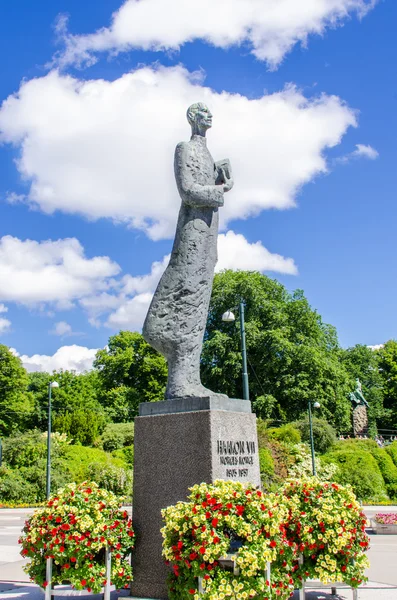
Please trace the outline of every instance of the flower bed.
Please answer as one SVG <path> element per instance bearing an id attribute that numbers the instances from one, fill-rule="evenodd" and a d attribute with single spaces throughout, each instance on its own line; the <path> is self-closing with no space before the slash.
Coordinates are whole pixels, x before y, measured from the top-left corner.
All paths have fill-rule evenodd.
<path id="1" fill-rule="evenodd" d="M 377 513 L 372 521 L 372 526 L 374 530 L 377 534 L 397 534 L 397 513 Z"/>
<path id="2" fill-rule="evenodd" d="M 19 541 L 22 546 L 21 555 L 31 560 L 24 568 L 33 581 L 43 587 L 47 587 L 46 574 L 46 559 L 53 558 L 52 584 L 69 582 L 75 589 L 98 593 L 106 583 L 105 578 L 105 559 L 106 547 L 112 551 L 111 583 L 118 589 L 128 585 L 132 577 L 131 567 L 128 557 L 132 550 L 134 534 L 131 521 L 126 511 L 121 510 L 119 499 L 113 493 L 101 489 L 94 483 L 70 484 L 49 499 L 46 505 L 38 510 L 26 521 L 22 536 Z"/>
<path id="3" fill-rule="evenodd" d="M 266 600 L 272 598 L 285 599 L 308 578 L 319 579 L 325 583 L 343 581 L 355 588 L 365 579 L 364 572 L 369 565 L 365 553 L 368 546 L 368 539 L 365 533 L 365 518 L 351 489 L 310 478 L 287 482 L 280 494 L 263 494 L 252 486 L 230 481 L 218 481 L 213 484 L 203 484 L 192 487 L 188 502 L 181 502 L 162 511 L 165 524 L 163 530 L 163 555 L 173 569 L 169 582 L 169 599 L 176 600 L 192 596 L 193 600 L 213 600 L 255 598 Z M 238 569 L 225 570 L 224 560 L 226 556 Z M 271 563 L 271 579 L 267 575 L 267 563 Z"/>

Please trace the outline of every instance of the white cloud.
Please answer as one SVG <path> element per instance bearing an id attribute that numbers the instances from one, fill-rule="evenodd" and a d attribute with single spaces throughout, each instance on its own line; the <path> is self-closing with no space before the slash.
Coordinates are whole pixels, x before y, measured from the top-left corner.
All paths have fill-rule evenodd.
<path id="1" fill-rule="evenodd" d="M 146 291 L 145 293 L 139 294 L 130 299 L 126 299 L 115 312 L 110 315 L 106 323 L 107 327 L 118 329 L 116 328 L 124 329 L 139 330 L 141 329 L 149 307 L 153 294 Z"/>
<path id="2" fill-rule="evenodd" d="M 73 334 L 72 329 L 72 327 L 68 323 L 64 321 L 60 321 L 55 324 L 53 330 L 52 329 L 50 333 L 51 333 L 58 336 L 68 336 Z"/>
<path id="3" fill-rule="evenodd" d="M 337 163 L 348 163 L 353 160 L 364 158 L 371 160 L 376 160 L 379 156 L 379 152 L 371 146 L 362 144 L 356 144 L 356 149 L 353 151 L 343 156 L 336 158 L 335 161 Z"/>
<path id="4" fill-rule="evenodd" d="M 214 92 L 183 68 L 143 67 L 114 81 L 95 80 L 83 81 L 54 72 L 42 77 L 22 83 L 19 92 L 5 101 L 0 110 L 0 141 L 12 144 L 19 149 L 19 159 L 16 164 L 22 178 L 31 184 L 25 201 L 48 213 L 58 210 L 81 214 L 91 219 L 109 217 L 143 230 L 154 239 L 172 236 L 180 203 L 173 176 L 173 156 L 176 143 L 189 138 L 190 132 L 185 117 L 186 108 L 193 102 L 201 100 L 207 103 L 214 113 L 214 128 L 208 134 L 210 149 L 216 161 L 229 156 L 234 170 L 235 188 L 226 196 L 221 215 L 223 227 L 232 219 L 247 218 L 269 208 L 285 209 L 295 205 L 295 197 L 301 186 L 327 170 L 325 150 L 338 144 L 349 126 L 356 126 L 355 114 L 339 97 L 323 95 L 308 100 L 296 87 L 290 86 L 279 92 L 252 99 L 236 94 Z"/>
<path id="5" fill-rule="evenodd" d="M 70 308 L 75 300 L 92 294 L 108 287 L 110 278 L 119 272 L 119 266 L 107 257 L 95 257 L 90 259 L 85 257 L 83 248 L 77 239 L 73 238 L 39 242 L 32 240 L 22 240 L 9 236 L 4 236 L 0 241 L 0 299 L 19 303 L 28 306 L 34 306 L 43 303 L 53 303 L 59 308 Z"/>
<path id="6" fill-rule="evenodd" d="M 200 0 L 133 0 L 126 0 L 113 15 L 110 27 L 99 29 L 96 33 L 85 35 L 69 35 L 66 30 L 67 21 L 63 15 L 58 22 L 57 33 L 66 45 L 65 49 L 57 58 L 58 64 L 65 65 L 72 63 L 80 65 L 95 63 L 97 52 L 110 51 L 114 54 L 136 48 L 155 51 L 179 48 L 184 43 L 200 39 L 220 48 L 246 44 L 258 59 L 267 61 L 270 68 L 276 68 L 286 54 L 298 43 L 306 44 L 309 35 L 323 33 L 326 28 L 341 25 L 351 15 L 355 13 L 362 16 L 376 4 L 377 0 Z"/>
<path id="7" fill-rule="evenodd" d="M 218 252 L 219 256 L 216 271 L 218 272 L 224 269 L 261 271 L 259 272 L 272 271 L 287 274 L 296 275 L 298 271 L 293 259 L 284 257 L 278 254 L 272 254 L 264 247 L 260 241 L 250 244 L 242 234 L 237 234 L 233 231 L 229 231 L 225 234 L 218 235 Z"/>
<path id="8" fill-rule="evenodd" d="M 374 351 L 378 350 L 384 347 L 384 344 L 377 344 L 375 345 L 368 345 L 367 347 Z"/>
<path id="9" fill-rule="evenodd" d="M 0 318 L 0 334 L 5 333 L 10 329 L 11 325 L 11 321 L 5 318 Z"/>
<path id="10" fill-rule="evenodd" d="M 378 151 L 369 145 L 357 144 L 356 149 L 352 154 L 357 157 L 363 157 L 367 158 L 371 160 L 375 160 L 379 155 Z"/>
<path id="11" fill-rule="evenodd" d="M 128 294 L 141 294 L 150 291 L 154 291 L 163 273 L 169 262 L 170 254 L 168 254 L 160 261 L 156 261 L 152 263 L 151 270 L 149 274 L 141 276 L 136 276 L 126 275 L 123 279 L 124 288 L 123 289 L 123 293 Z"/>
<path id="12" fill-rule="evenodd" d="M 0 303 L 0 313 L 3 313 L 8 312 L 8 309 L 4 304 Z"/>
<path id="13" fill-rule="evenodd" d="M 60 347 L 52 356 L 38 354 L 31 356 L 25 355 L 21 355 L 14 350 L 14 352 L 21 360 L 25 369 L 30 372 L 37 371 L 44 371 L 49 372 L 61 370 L 70 370 L 79 373 L 90 370 L 96 355 L 98 349 L 90 349 L 82 346 L 74 345 Z"/>

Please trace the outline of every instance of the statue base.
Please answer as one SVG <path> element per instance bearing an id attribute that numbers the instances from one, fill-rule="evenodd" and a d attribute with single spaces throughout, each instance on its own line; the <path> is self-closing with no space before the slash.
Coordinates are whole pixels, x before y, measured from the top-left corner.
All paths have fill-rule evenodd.
<path id="1" fill-rule="evenodd" d="M 353 411 L 353 431 L 355 437 L 359 436 L 368 435 L 368 417 L 367 410 L 366 406 L 362 405 L 358 405 Z"/>
<path id="2" fill-rule="evenodd" d="M 186 499 L 189 487 L 202 482 L 211 483 L 218 479 L 248 482 L 260 487 L 260 475 L 256 423 L 256 416 L 252 414 L 250 402 L 225 398 L 188 398 L 140 405 L 140 416 L 135 419 L 133 515 L 133 522 L 136 533 L 136 544 L 133 555 L 134 580 L 130 589 L 133 596 L 143 598 L 167 598 L 166 578 L 170 570 L 166 566 L 162 557 L 162 537 L 160 531 L 162 526 L 161 509 Z"/>

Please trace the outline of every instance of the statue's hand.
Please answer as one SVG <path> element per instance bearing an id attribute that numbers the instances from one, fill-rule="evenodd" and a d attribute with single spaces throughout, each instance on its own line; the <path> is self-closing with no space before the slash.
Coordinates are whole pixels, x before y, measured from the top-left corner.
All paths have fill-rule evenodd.
<path id="1" fill-rule="evenodd" d="M 228 177 L 225 169 L 223 168 L 221 168 L 222 175 L 223 181 L 223 188 L 224 192 L 228 192 L 229 191 L 233 188 L 234 184 L 234 181 L 232 177 Z"/>

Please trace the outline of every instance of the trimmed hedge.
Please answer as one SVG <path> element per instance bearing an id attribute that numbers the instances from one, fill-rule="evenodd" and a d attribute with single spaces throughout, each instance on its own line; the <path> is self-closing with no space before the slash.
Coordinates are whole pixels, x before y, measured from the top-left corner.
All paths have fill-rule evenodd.
<path id="1" fill-rule="evenodd" d="M 360 500 L 370 500 L 373 498 L 380 500 L 387 499 L 386 486 L 380 469 L 377 462 L 374 457 L 369 451 L 362 449 L 358 451 L 351 448 L 345 450 L 338 448 L 338 450 L 327 453 L 323 458 L 324 462 L 338 464 L 339 470 L 335 478 L 338 482 L 344 485 L 349 484 L 352 486 L 355 493 Z"/>

